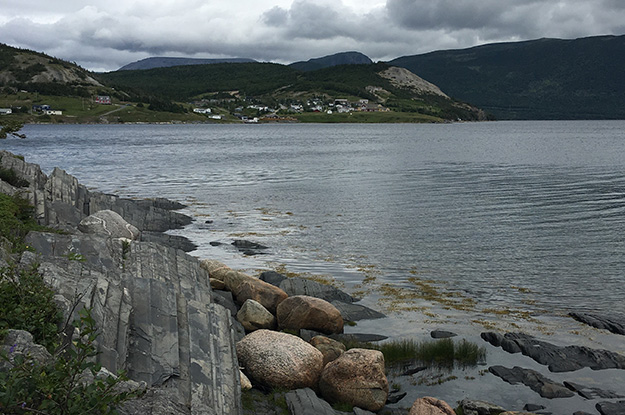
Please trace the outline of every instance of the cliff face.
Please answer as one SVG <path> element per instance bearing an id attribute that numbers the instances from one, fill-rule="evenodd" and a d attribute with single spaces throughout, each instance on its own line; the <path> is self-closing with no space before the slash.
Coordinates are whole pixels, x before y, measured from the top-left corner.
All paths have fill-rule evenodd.
<path id="1" fill-rule="evenodd" d="M 22 266 L 37 262 L 45 280 L 57 291 L 57 300 L 70 314 L 72 301 L 80 297 L 80 307 L 91 307 L 100 333 L 98 344 L 100 364 L 112 372 L 125 369 L 130 379 L 145 382 L 149 392 L 142 398 L 126 405 L 123 414 L 241 414 L 239 372 L 234 343 L 233 322 L 229 311 L 214 303 L 207 272 L 199 267 L 199 261 L 175 247 L 149 241 L 128 241 L 81 233 L 77 228 L 78 222 L 88 215 L 103 209 L 114 210 L 154 240 L 156 233 L 188 223 L 190 218 L 170 210 L 180 206 L 164 200 L 146 201 L 123 200 L 115 196 L 89 191 L 72 176 L 58 169 L 48 177 L 35 165 L 27 163 L 2 151 L 0 165 L 5 168 L 11 168 L 30 183 L 26 193 L 36 207 L 37 218 L 41 224 L 64 229 L 68 234 L 31 232 L 27 237 L 27 244 L 34 248 L 35 252 L 25 252 L 21 259 Z M 8 192 L 17 191 L 4 183 L 1 190 Z"/>

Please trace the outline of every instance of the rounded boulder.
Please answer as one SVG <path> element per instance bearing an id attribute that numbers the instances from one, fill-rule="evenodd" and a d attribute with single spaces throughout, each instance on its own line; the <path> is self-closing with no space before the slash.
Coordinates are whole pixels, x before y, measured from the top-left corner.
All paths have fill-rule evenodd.
<path id="1" fill-rule="evenodd" d="M 409 415 L 454 415 L 457 413 L 446 402 L 432 397 L 424 397 L 416 400 L 413 404 L 410 410 Z"/>
<path id="2" fill-rule="evenodd" d="M 313 297 L 302 295 L 298 295 L 287 298 L 278 305 L 276 315 L 278 326 L 282 329 L 307 329 L 316 331 L 327 334 L 342 333 L 344 322 L 340 311 L 334 306 L 325 300 Z"/>
<path id="3" fill-rule="evenodd" d="M 140 236 L 140 232 L 136 227 L 129 223 L 119 214 L 111 210 L 101 210 L 81 220 L 78 226 L 79 230 L 84 233 L 101 235 L 114 238 L 126 238 L 132 240 L 137 240 Z"/>
<path id="4" fill-rule="evenodd" d="M 360 408 L 376 412 L 383 408 L 386 403 L 389 392 L 388 381 L 384 373 L 385 367 L 384 358 L 381 352 L 374 350 L 356 348 L 348 350 L 339 357 L 326 365 L 322 372 L 319 384 L 319 389 L 324 399 L 332 403 L 337 402 L 347 403 Z"/>
<path id="5" fill-rule="evenodd" d="M 242 324 L 246 331 L 251 332 L 260 329 L 273 329 L 275 326 L 275 317 L 261 304 L 254 300 L 248 299 L 243 305 L 236 315 L 238 321 Z"/>
<path id="6" fill-rule="evenodd" d="M 320 376 L 323 366 L 323 355 L 314 347 L 300 338 L 289 334 L 262 329 L 245 336 L 236 346 L 239 363 L 253 382 L 269 387 L 285 388 L 290 390 L 308 387 L 315 388 Z"/>

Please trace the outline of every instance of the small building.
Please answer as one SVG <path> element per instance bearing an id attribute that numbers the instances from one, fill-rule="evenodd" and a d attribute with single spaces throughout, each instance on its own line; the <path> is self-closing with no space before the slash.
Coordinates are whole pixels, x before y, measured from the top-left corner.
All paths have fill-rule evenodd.
<path id="1" fill-rule="evenodd" d="M 195 108 L 194 107 L 193 112 L 200 114 L 211 114 L 212 112 L 210 108 Z"/>
<path id="2" fill-rule="evenodd" d="M 95 103 L 100 104 L 107 105 L 111 105 L 112 103 L 111 98 L 110 96 L 98 95 L 95 99 Z"/>
<path id="3" fill-rule="evenodd" d="M 62 111 L 60 110 L 46 110 L 45 113 L 47 115 L 62 115 Z"/>
<path id="4" fill-rule="evenodd" d="M 32 106 L 32 110 L 35 112 L 43 112 L 51 109 L 52 108 L 48 105 L 44 104 L 40 105 L 34 105 Z"/>
<path id="5" fill-rule="evenodd" d="M 0 115 L 5 115 L 12 114 L 12 109 L 10 108 L 0 108 Z"/>

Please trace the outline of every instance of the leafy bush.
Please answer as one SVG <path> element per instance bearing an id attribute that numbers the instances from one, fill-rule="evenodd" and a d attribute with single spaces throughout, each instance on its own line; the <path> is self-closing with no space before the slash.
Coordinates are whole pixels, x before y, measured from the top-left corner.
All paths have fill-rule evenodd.
<path id="1" fill-rule="evenodd" d="M 61 321 L 62 317 L 54 301 L 54 293 L 45 283 L 36 266 L 28 270 L 18 271 L 14 266 L 0 270 L 0 330 L 9 328 L 28 331 L 33 335 L 34 341 L 52 352 L 58 345 L 58 326 Z"/>
<path id="2" fill-rule="evenodd" d="M 56 415 L 101 414 L 118 414 L 117 406 L 128 399 L 140 395 L 140 390 L 120 390 L 120 383 L 128 379 L 121 374 L 114 376 L 102 376 L 100 372 L 102 367 L 93 360 L 97 355 L 95 344 L 98 334 L 89 308 L 79 311 L 80 319 L 74 322 L 74 326 L 78 329 L 79 335 L 74 337 L 67 347 L 60 347 L 49 361 L 40 362 L 21 355 L 14 356 L 6 355 L 1 356 L 12 364 L 10 371 L 0 372 L 0 411 L 7 414 L 19 414 L 32 413 Z"/>
<path id="3" fill-rule="evenodd" d="M 23 241 L 27 233 L 32 230 L 47 231 L 52 231 L 51 229 L 38 225 L 34 218 L 34 207 L 18 193 L 12 197 L 4 194 L 0 194 L 0 235 L 8 240 L 12 245 L 13 252 L 22 252 L 28 248 Z"/>

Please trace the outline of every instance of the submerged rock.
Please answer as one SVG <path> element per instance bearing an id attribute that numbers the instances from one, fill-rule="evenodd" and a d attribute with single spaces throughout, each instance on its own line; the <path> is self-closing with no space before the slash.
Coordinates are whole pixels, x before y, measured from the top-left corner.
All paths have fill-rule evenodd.
<path id="1" fill-rule="evenodd" d="M 616 334 L 625 335 L 625 316 L 604 316 L 596 314 L 572 312 L 568 314 L 574 319 L 599 329 L 604 329 Z"/>
<path id="2" fill-rule="evenodd" d="M 597 403 L 595 407 L 599 411 L 601 415 L 625 415 L 625 401 L 619 401 L 617 402 L 603 402 Z"/>
<path id="3" fill-rule="evenodd" d="M 582 346 L 572 346 L 560 347 L 537 339 L 529 335 L 521 333 L 507 333 L 503 336 L 495 333 L 482 333 L 482 338 L 496 346 L 500 346 L 512 353 L 519 351 L 525 355 L 546 366 L 553 372 L 563 372 L 574 371 L 586 367 L 596 370 L 614 368 L 625 369 L 625 356 L 604 349 L 593 349 Z"/>
<path id="4" fill-rule="evenodd" d="M 505 381 L 511 384 L 521 383 L 529 387 L 543 397 L 548 399 L 559 398 L 566 398 L 574 396 L 574 393 L 564 386 L 545 377 L 538 372 L 530 369 L 525 369 L 520 367 L 508 368 L 499 365 L 489 367 L 489 372 L 499 377 Z"/>

